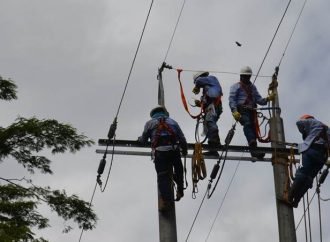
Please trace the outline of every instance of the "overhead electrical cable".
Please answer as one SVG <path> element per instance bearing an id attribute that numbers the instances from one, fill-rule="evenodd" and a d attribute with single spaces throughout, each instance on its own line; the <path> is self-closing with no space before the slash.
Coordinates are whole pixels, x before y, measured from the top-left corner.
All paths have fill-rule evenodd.
<path id="1" fill-rule="evenodd" d="M 295 230 L 297 230 L 299 227 L 303 218 L 304 218 L 306 212 L 308 208 L 309 207 L 313 200 L 316 194 L 316 191 L 315 191 L 310 201 L 307 201 L 307 208 L 303 210 L 305 211 L 304 212 L 299 221 L 297 225 L 296 226 Z"/>
<path id="2" fill-rule="evenodd" d="M 93 201 L 97 186 L 97 183 L 96 183 L 94 188 L 92 196 L 89 203 L 89 208 L 90 208 L 92 204 L 92 200 Z M 82 237 L 83 233 L 84 230 L 82 229 L 80 234 L 79 241 L 80 242 Z"/>
<path id="3" fill-rule="evenodd" d="M 115 133 L 117 125 L 117 121 L 118 117 L 122 104 L 128 85 L 135 63 L 140 47 L 144 34 L 149 18 L 154 1 L 155 0 L 152 0 L 149 8 L 148 12 L 143 28 L 135 53 L 133 59 L 129 72 L 125 85 L 118 107 L 116 115 L 112 124 L 109 131 L 108 138 L 114 138 L 115 140 Z M 110 145 L 108 141 L 104 155 L 104 159 L 106 155 L 109 144 Z M 108 181 L 108 178 L 107 179 L 107 180 L 102 191 L 104 191 Z M 108 174 L 108 176 L 109 178 L 111 168 L 111 164 L 110 167 Z M 114 152 L 112 152 L 112 159 L 111 163 L 112 163 L 114 154 Z"/>
<path id="4" fill-rule="evenodd" d="M 236 165 L 235 170 L 230 181 L 229 185 L 228 185 L 225 193 L 220 205 L 218 209 L 215 217 L 213 221 L 207 236 L 205 240 L 205 242 L 207 242 L 214 226 L 217 219 L 220 213 L 220 212 L 225 200 L 230 188 L 235 177 L 238 170 L 239 166 L 241 162 L 242 161 L 238 161 L 238 163 Z"/>
<path id="5" fill-rule="evenodd" d="M 234 172 L 228 186 L 227 187 L 224 197 L 222 199 L 220 207 L 218 209 L 217 214 L 207 237 L 206 242 L 212 229 L 216 219 L 217 219 L 217 217 L 220 212 L 221 208 L 228 193 L 235 176 L 237 172 L 238 168 L 240 164 L 240 160 L 237 164 Z M 188 234 L 185 241 L 188 241 L 189 237 L 194 226 L 200 211 L 203 204 L 204 203 L 206 194 L 208 194 L 210 188 L 208 184 L 208 187 L 204 196 L 202 200 L 198 210 L 194 218 L 193 222 L 191 226 Z M 244 150 L 241 156 L 242 157 L 245 152 Z"/>
<path id="6" fill-rule="evenodd" d="M 185 241 L 186 242 L 188 241 L 190 235 L 196 221 L 200 211 L 205 199 L 208 192 L 208 191 L 207 189 L 204 195 L 201 203 L 195 216 L 192 224 L 189 231 Z"/>
<path id="7" fill-rule="evenodd" d="M 307 206 L 308 218 L 309 235 L 310 240 L 308 241 L 312 242 L 312 238 L 311 225 L 311 219 L 310 210 L 310 206 Z M 308 192 L 307 190 L 306 197 L 306 198 L 308 202 L 309 198 Z"/>
<path id="8" fill-rule="evenodd" d="M 303 215 L 304 221 L 304 227 L 305 237 L 305 241 L 308 242 L 308 231 L 307 227 L 306 212 L 306 204 L 305 200 L 306 200 L 304 196 L 303 198 L 303 202 L 304 216 Z"/>
<path id="9" fill-rule="evenodd" d="M 110 167 L 108 173 L 105 185 L 104 185 L 103 189 L 101 188 L 101 191 L 104 192 L 108 182 L 113 161 L 114 157 L 114 150 L 115 134 L 117 125 L 117 121 L 118 117 L 127 88 L 135 63 L 145 31 L 150 15 L 154 1 L 155 0 L 151 0 L 151 1 L 147 15 L 138 43 L 132 62 L 128 75 L 124 88 L 118 107 L 114 120 L 110 127 L 108 135 L 109 141 L 112 137 L 113 139 L 113 149 Z M 111 143 L 107 142 L 106 149 L 100 164 L 99 169 L 100 170 L 97 170 L 102 172 L 98 174 L 97 179 L 93 193 L 89 205 L 90 207 L 92 203 L 94 198 L 96 188 L 98 183 L 101 185 L 100 175 L 103 173 L 103 170 L 105 166 L 105 160 L 108 149 L 108 148 L 110 144 Z M 82 229 L 79 239 L 79 242 L 80 242 L 83 234 L 84 230 Z"/>
<path id="10" fill-rule="evenodd" d="M 318 213 L 319 217 L 319 226 L 320 238 L 320 242 L 322 242 L 323 241 L 322 224 L 321 206 L 320 190 L 319 181 L 318 177 L 316 177 L 317 188 L 315 189 L 317 189 L 318 199 L 318 209 L 319 215 Z"/>
<path id="11" fill-rule="evenodd" d="M 163 63 L 167 61 L 166 60 L 168 56 L 169 52 L 173 42 L 174 38 L 179 22 L 181 18 L 182 14 L 186 1 L 187 0 L 184 0 L 182 5 L 181 8 L 178 18 L 173 31 L 168 47 L 164 58 Z"/>
<path id="12" fill-rule="evenodd" d="M 261 69 L 265 61 L 266 57 L 267 57 L 271 47 L 277 34 L 283 20 L 291 3 L 291 0 L 289 0 L 289 1 L 286 8 L 278 25 L 273 37 L 269 46 L 264 57 L 260 66 L 255 77 L 255 78 L 253 82 L 253 84 L 255 83 Z"/>
<path id="13" fill-rule="evenodd" d="M 206 72 L 214 73 L 225 74 L 236 75 L 240 75 L 240 73 L 236 72 L 223 71 L 215 70 L 207 70 L 208 71 Z M 178 68 L 174 68 L 172 69 L 177 71 L 179 70 L 187 72 L 202 72 L 206 71 L 206 70 L 202 70 L 186 69 Z M 258 75 L 258 77 L 268 78 L 273 76 L 271 75 Z M 252 76 L 257 76 L 254 74 L 252 74 Z"/>
<path id="14" fill-rule="evenodd" d="M 293 29 L 290 36 L 285 48 L 281 58 L 279 62 L 278 67 L 280 67 L 282 60 L 283 59 L 285 54 L 290 42 L 291 42 L 291 40 L 296 29 L 296 27 L 299 21 L 301 16 L 306 4 L 307 0 L 305 0 L 301 9 L 298 17 L 296 21 Z"/>

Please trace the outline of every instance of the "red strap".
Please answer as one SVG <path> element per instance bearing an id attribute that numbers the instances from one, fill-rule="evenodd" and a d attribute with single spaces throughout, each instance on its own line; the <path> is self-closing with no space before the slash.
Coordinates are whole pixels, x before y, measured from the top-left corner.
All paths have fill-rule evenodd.
<path id="1" fill-rule="evenodd" d="M 187 112 L 191 117 L 195 119 L 200 117 L 202 115 L 203 111 L 203 103 L 201 106 L 201 110 L 199 114 L 197 115 L 192 115 L 189 110 L 187 102 L 185 96 L 183 89 L 182 83 L 181 80 L 181 72 L 184 70 L 180 69 L 177 69 L 178 75 L 178 79 L 180 86 L 181 99 L 184 107 Z"/>
<path id="2" fill-rule="evenodd" d="M 257 113 L 258 112 L 254 111 L 254 117 L 256 128 L 255 126 L 256 131 L 256 135 L 259 142 L 264 143 L 269 143 L 271 140 L 270 134 L 270 130 L 269 129 L 268 136 L 265 138 L 264 139 L 261 135 L 259 123 L 257 115 Z"/>
<path id="3" fill-rule="evenodd" d="M 168 131 L 171 137 L 172 146 L 176 140 L 176 135 L 174 131 L 166 122 L 164 118 L 159 118 L 157 128 L 155 136 L 154 141 L 151 145 L 152 148 L 156 148 L 158 145 L 161 132 L 164 130 Z"/>

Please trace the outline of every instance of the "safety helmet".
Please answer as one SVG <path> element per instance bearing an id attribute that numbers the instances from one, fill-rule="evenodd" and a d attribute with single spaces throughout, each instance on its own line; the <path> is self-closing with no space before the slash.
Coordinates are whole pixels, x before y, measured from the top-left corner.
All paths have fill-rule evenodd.
<path id="1" fill-rule="evenodd" d="M 301 116 L 300 119 L 303 120 L 307 119 L 314 118 L 313 116 L 308 114 L 305 114 Z"/>
<path id="2" fill-rule="evenodd" d="M 157 106 L 150 111 L 150 117 L 151 117 L 155 114 L 160 112 L 164 112 L 165 114 L 169 115 L 168 111 L 167 110 L 164 106 L 160 105 Z"/>
<path id="3" fill-rule="evenodd" d="M 201 72 L 197 72 L 196 75 L 195 73 L 193 77 L 194 83 L 198 77 L 204 76 L 208 76 L 209 74 L 209 72 L 205 71 L 199 71 Z"/>
<path id="4" fill-rule="evenodd" d="M 252 75 L 252 71 L 251 67 L 247 66 L 243 66 L 245 67 L 242 67 L 240 71 L 240 75 L 250 75 L 251 76 Z"/>

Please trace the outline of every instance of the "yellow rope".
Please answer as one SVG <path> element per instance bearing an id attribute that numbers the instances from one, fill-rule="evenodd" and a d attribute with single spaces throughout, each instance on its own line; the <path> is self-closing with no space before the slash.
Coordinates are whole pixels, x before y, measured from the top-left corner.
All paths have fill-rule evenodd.
<path id="1" fill-rule="evenodd" d="M 193 196 L 194 198 L 194 194 L 197 193 L 197 184 L 199 180 L 203 180 L 207 175 L 205 163 L 204 158 L 202 152 L 202 144 L 200 143 L 196 143 L 194 148 L 194 152 L 192 158 L 192 174 L 193 192 Z"/>

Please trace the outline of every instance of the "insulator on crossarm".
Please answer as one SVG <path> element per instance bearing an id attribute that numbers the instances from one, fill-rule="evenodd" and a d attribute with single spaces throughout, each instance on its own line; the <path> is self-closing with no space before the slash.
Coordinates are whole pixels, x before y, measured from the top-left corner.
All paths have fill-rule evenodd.
<path id="1" fill-rule="evenodd" d="M 113 138 L 114 137 L 117 126 L 117 119 L 116 117 L 110 127 L 108 134 L 108 138 L 109 140 Z"/>
<path id="2" fill-rule="evenodd" d="M 103 174 L 104 169 L 106 164 L 106 159 L 104 158 L 102 158 L 99 164 L 99 166 L 97 172 L 99 175 Z"/>
<path id="3" fill-rule="evenodd" d="M 219 170 L 220 166 L 219 164 L 215 164 L 211 173 L 210 177 L 212 180 L 215 179 Z"/>
<path id="4" fill-rule="evenodd" d="M 230 129 L 225 139 L 225 144 L 228 145 L 229 145 L 232 140 L 232 139 L 234 135 L 234 131 L 235 133 L 234 129 Z"/>
<path id="5" fill-rule="evenodd" d="M 323 184 L 323 183 L 325 180 L 329 172 L 329 169 L 324 169 L 319 179 L 319 184 Z"/>

